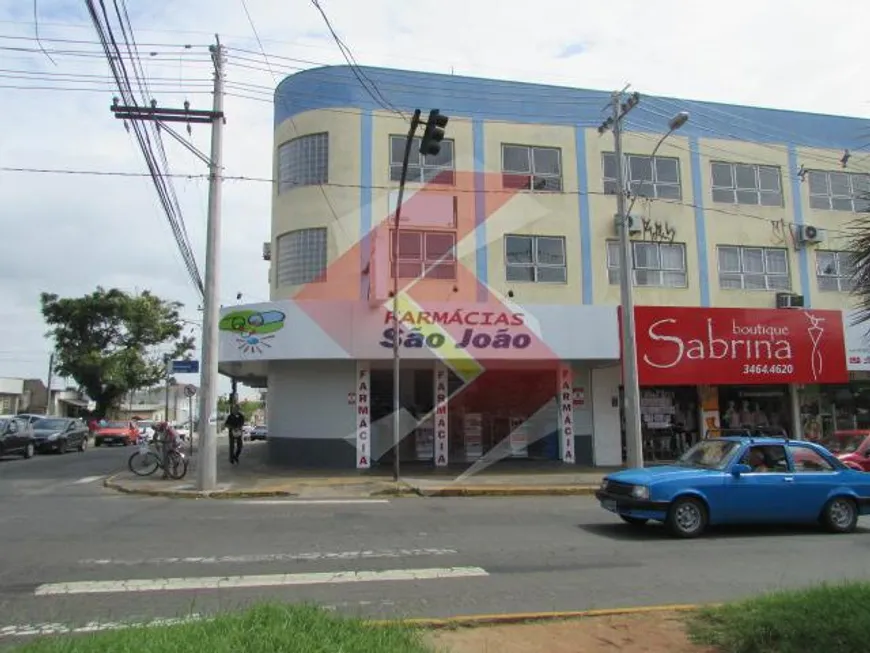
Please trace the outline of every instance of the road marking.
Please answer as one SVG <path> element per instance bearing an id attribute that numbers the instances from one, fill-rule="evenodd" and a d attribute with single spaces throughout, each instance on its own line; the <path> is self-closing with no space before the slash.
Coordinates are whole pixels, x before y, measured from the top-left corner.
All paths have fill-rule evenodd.
<path id="1" fill-rule="evenodd" d="M 454 555 L 458 553 L 457 549 L 445 548 L 423 548 L 421 549 L 399 549 L 365 550 L 338 552 L 317 552 L 237 555 L 190 557 L 170 557 L 137 559 L 114 559 L 108 558 L 79 560 L 78 565 L 89 566 L 123 565 L 130 566 L 179 564 L 221 564 L 234 563 L 245 564 L 271 562 L 282 562 L 367 559 Z"/>
<path id="2" fill-rule="evenodd" d="M 103 479 L 103 476 L 87 476 L 89 477 L 84 477 L 77 480 L 74 484 L 87 484 L 95 482 Z"/>
<path id="3" fill-rule="evenodd" d="M 290 586 L 388 581 L 423 580 L 481 577 L 490 575 L 481 567 L 452 567 L 450 568 L 404 569 L 373 571 L 318 572 L 314 573 L 174 578 L 138 579 L 111 581 L 85 581 L 44 584 L 37 587 L 34 594 L 40 596 L 109 593 L 203 590 Z"/>
<path id="4" fill-rule="evenodd" d="M 0 638 L 9 637 L 19 637 L 66 634 L 80 634 L 137 627 L 147 627 L 175 625 L 204 620 L 204 616 L 194 614 L 187 617 L 158 619 L 146 622 L 89 622 L 81 626 L 72 626 L 60 623 L 48 623 L 13 625 L 0 627 Z"/>
<path id="5" fill-rule="evenodd" d="M 390 500 L 384 499 L 299 499 L 289 500 L 247 500 L 235 501 L 236 504 L 253 505 L 339 505 L 364 504 L 388 504 Z"/>

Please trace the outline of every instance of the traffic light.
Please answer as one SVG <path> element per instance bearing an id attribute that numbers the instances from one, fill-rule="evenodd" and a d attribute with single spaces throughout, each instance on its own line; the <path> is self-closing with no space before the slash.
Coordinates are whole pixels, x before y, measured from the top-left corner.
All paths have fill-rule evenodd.
<path id="1" fill-rule="evenodd" d="M 441 149 L 441 142 L 445 135 L 444 127 L 448 124 L 449 118 L 440 114 L 439 110 L 433 108 L 430 112 L 422 138 L 419 152 L 426 156 L 433 156 L 438 154 Z"/>

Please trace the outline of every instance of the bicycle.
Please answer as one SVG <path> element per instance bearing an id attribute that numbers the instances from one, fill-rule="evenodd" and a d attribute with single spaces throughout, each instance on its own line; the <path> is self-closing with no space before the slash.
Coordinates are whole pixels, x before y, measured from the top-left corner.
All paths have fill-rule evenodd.
<path id="1" fill-rule="evenodd" d="M 162 455 L 150 449 L 148 442 L 143 440 L 139 446 L 139 450 L 133 453 L 128 460 L 128 466 L 131 472 L 138 476 L 145 477 L 152 475 L 159 469 L 163 468 Z M 188 470 L 189 462 L 186 456 L 176 449 L 171 449 L 167 455 L 167 462 L 168 474 L 172 479 L 177 480 L 184 478 Z"/>

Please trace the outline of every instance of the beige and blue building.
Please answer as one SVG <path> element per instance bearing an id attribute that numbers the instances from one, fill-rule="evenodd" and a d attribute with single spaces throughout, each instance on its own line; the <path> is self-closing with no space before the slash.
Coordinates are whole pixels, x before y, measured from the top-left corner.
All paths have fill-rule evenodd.
<path id="1" fill-rule="evenodd" d="M 618 230 L 615 223 L 617 162 L 611 132 L 598 133 L 610 92 L 364 67 L 365 88 L 349 66 L 310 69 L 286 78 L 275 91 L 271 238 L 265 245 L 271 302 L 226 309 L 242 322 L 223 321 L 220 371 L 268 392 L 269 448 L 276 460 L 306 466 L 368 467 L 392 457 L 392 350 L 388 337 L 393 265 L 413 296 L 400 292 L 403 315 L 409 312 L 423 342 L 422 348 L 402 348 L 402 459 L 447 464 L 491 458 L 547 458 L 588 465 L 615 465 L 622 461 Z M 638 306 L 841 311 L 844 315 L 850 382 L 834 386 L 797 382 L 724 387 L 717 390 L 721 425 L 750 416 L 800 438 L 805 430 L 870 426 L 870 403 L 856 386 L 870 366 L 859 327 L 851 327 L 849 231 L 868 205 L 863 195 L 870 190 L 870 155 L 860 148 L 870 130 L 870 120 L 645 96 L 624 120 L 623 162 L 630 191 L 634 295 Z M 449 342 L 461 337 L 426 316 L 459 310 L 468 325 L 517 338 L 510 324 L 471 324 L 468 314 L 520 315 L 537 354 L 485 347 L 469 355 L 485 368 L 519 355 L 523 368 L 494 375 L 519 388 L 546 386 L 549 400 L 535 400 L 517 413 L 512 391 L 491 385 L 474 399 L 461 397 L 472 373 Z M 705 432 L 702 378 L 690 386 L 645 388 L 641 401 L 650 458 L 667 459 Z M 439 155 L 426 157 L 412 150 L 395 262 L 392 255 L 392 227 L 407 120 L 414 108 L 439 110 L 450 118 Z M 672 115 L 686 110 L 691 118 L 650 156 Z"/>

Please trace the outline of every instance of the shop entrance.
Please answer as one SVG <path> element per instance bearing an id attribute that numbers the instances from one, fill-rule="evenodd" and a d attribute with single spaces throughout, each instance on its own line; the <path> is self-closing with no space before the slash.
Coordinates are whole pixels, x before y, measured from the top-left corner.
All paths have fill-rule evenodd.
<path id="1" fill-rule="evenodd" d="M 400 388 L 401 432 L 407 434 L 399 442 L 400 461 L 420 460 L 418 437 L 425 437 L 426 433 L 417 433 L 416 424 L 434 409 L 434 376 L 431 368 L 407 369 L 400 370 Z M 394 459 L 393 418 L 393 369 L 370 369 L 370 382 L 373 464 L 382 465 L 392 465 Z M 434 450 L 431 445 L 426 460 L 433 460 Z"/>
<path id="2" fill-rule="evenodd" d="M 644 460 L 652 462 L 669 461 L 675 460 L 700 439 L 701 435 L 698 426 L 698 389 L 694 386 L 670 386 L 666 387 L 646 387 L 641 389 L 640 398 L 641 422 Z"/>

